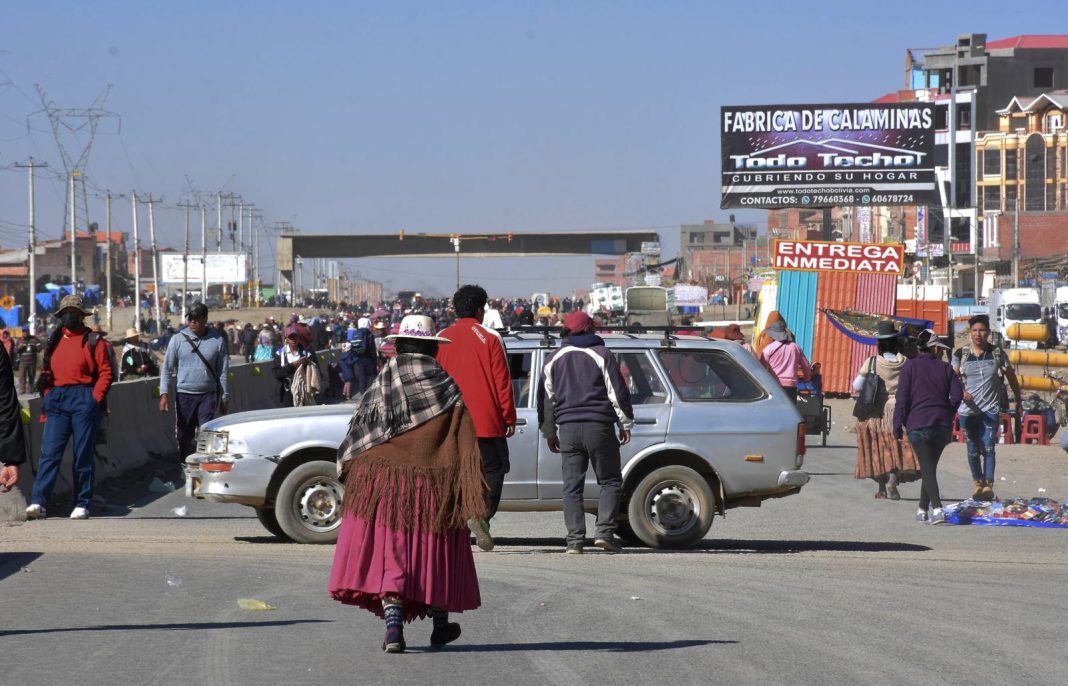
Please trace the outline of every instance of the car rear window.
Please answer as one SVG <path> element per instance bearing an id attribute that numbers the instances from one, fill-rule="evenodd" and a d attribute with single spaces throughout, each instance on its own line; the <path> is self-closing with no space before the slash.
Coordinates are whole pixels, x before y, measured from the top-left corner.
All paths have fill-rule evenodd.
<path id="1" fill-rule="evenodd" d="M 766 396 L 765 391 L 752 377 L 725 352 L 713 350 L 692 350 L 673 349 L 660 351 L 659 358 L 671 382 L 684 401 L 718 401 L 741 402 L 758 400 Z"/>

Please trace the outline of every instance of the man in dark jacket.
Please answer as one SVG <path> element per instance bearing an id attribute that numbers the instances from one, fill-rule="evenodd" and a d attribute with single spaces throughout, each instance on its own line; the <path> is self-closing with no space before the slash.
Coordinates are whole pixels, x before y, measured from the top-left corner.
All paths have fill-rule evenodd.
<path id="1" fill-rule="evenodd" d="M 20 385 L 20 393 L 32 392 L 36 377 L 38 356 L 41 351 L 41 344 L 38 338 L 28 333 L 28 328 L 17 347 L 16 353 L 19 365 Z"/>
<path id="2" fill-rule="evenodd" d="M 26 450 L 21 419 L 21 407 L 16 394 L 11 359 L 5 352 L 0 351 L 0 492 L 6 492 L 16 485 L 19 479 L 19 466 L 24 463 Z"/>
<path id="3" fill-rule="evenodd" d="M 539 384 L 537 403 L 539 424 L 551 452 L 562 454 L 564 516 L 567 529 L 567 553 L 582 554 L 586 531 L 583 495 L 586 472 L 591 461 L 600 487 L 594 545 L 608 552 L 620 552 L 621 548 L 615 538 L 616 522 L 622 481 L 620 447 L 630 442 L 633 417 L 630 394 L 614 357 L 605 346 L 601 338 L 593 333 L 594 322 L 585 312 L 572 312 L 563 322 L 563 346 L 544 366 Z"/>

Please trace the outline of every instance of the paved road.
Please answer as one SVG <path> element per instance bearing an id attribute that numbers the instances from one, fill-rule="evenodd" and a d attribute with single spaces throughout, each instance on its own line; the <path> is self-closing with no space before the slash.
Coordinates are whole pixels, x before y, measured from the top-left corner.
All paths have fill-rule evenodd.
<path id="1" fill-rule="evenodd" d="M 475 684 L 724 683 L 887 684 L 1063 682 L 1068 615 L 1068 531 L 924 526 L 913 521 L 917 485 L 903 486 L 904 502 L 873 501 L 871 486 L 852 480 L 853 449 L 811 447 L 806 466 L 815 476 L 803 494 L 754 509 L 730 510 L 699 548 L 681 553 L 630 548 L 621 556 L 591 553 L 581 557 L 562 555 L 562 517 L 557 514 L 501 514 L 493 526 L 501 544 L 493 553 L 477 553 L 484 608 L 460 618 L 465 635 L 442 654 L 426 651 L 430 626 L 418 623 L 407 630 L 411 653 L 394 657 L 380 652 L 382 624 L 369 614 L 331 602 L 324 589 L 333 548 L 285 544 L 268 537 L 246 508 L 185 501 L 179 492 L 84 522 L 54 519 L 0 529 L 0 684 L 159 684 L 252 685 L 294 683 L 383 684 L 470 683 Z M 1002 488 L 1006 495 L 1031 495 L 1040 487 L 1068 496 L 1068 461 L 1054 449 L 1035 450 L 1016 463 L 1006 455 Z M 947 453 L 943 492 L 959 496 L 968 487 L 959 445 Z M 237 598 L 259 598 L 278 607 L 272 612 L 242 612 Z M 189 516 L 176 517 L 171 508 L 189 504 Z"/>

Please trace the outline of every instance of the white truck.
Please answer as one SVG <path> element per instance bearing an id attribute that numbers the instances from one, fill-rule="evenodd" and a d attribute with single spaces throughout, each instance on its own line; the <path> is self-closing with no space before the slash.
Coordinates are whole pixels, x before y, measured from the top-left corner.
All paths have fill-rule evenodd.
<path id="1" fill-rule="evenodd" d="M 1015 324 L 1044 324 L 1044 319 L 1038 290 L 1033 288 L 1010 288 L 992 290 L 989 297 L 989 309 L 991 320 L 991 329 L 993 334 L 998 334 L 1008 347 L 1023 349 L 1038 349 L 1038 341 L 1011 340 L 1008 335 L 1010 327 Z"/>
<path id="2" fill-rule="evenodd" d="M 1055 318 L 1057 339 L 1059 343 L 1063 344 L 1068 343 L 1068 287 L 1057 287 L 1055 292 L 1053 317 Z"/>

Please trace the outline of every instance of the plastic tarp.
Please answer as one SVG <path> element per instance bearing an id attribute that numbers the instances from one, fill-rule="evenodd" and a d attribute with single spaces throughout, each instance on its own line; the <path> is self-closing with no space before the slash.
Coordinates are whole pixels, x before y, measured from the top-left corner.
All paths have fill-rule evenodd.
<path id="1" fill-rule="evenodd" d="M 11 308 L 0 308 L 0 319 L 2 319 L 5 326 L 11 328 L 16 328 L 20 326 L 21 312 L 21 306 L 15 306 Z"/>
<path id="2" fill-rule="evenodd" d="M 947 523 L 962 525 L 969 524 L 995 526 L 1032 527 L 1043 528 L 1068 528 L 1068 501 L 1061 503 L 1055 500 L 1046 498 L 1033 498 L 989 502 L 969 499 L 946 506 L 944 510 Z"/>

